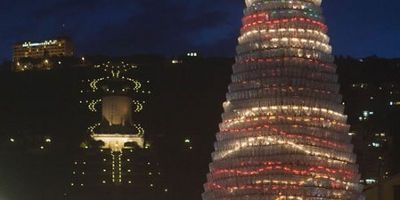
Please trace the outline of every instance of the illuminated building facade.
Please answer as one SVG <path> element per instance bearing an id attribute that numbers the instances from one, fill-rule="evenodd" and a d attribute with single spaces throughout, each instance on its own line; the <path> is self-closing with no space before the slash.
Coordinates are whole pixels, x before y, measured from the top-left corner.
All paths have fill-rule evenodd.
<path id="1" fill-rule="evenodd" d="M 332 52 L 320 5 L 322 0 L 304 0 L 300 1 L 286 0 L 277 1 L 263 0 L 246 0 L 246 5 L 237 52 L 236 62 L 233 66 L 233 73 L 223 113 L 214 153 L 203 195 L 204 200 L 228 199 L 233 200 L 245 199 L 250 200 L 283 200 L 362 199 L 359 172 L 349 134 L 349 127 L 342 103 Z"/>
<path id="2" fill-rule="evenodd" d="M 164 199 L 167 195 L 168 191 L 161 179 L 161 171 L 155 155 L 149 143 L 145 142 L 144 131 L 141 125 L 133 122 L 133 113 L 138 113 L 142 111 L 145 101 L 140 101 L 136 99 L 139 94 L 147 94 L 151 92 L 143 90 L 143 84 L 139 81 L 130 77 L 132 71 L 138 67 L 123 62 L 115 64 L 109 62 L 95 67 L 102 77 L 91 80 L 84 81 L 89 85 L 89 88 L 80 92 L 85 93 L 91 93 L 93 98 L 81 103 L 85 103 L 91 112 L 97 112 L 101 110 L 102 116 L 101 122 L 93 125 L 88 128 L 91 138 L 81 144 L 82 150 L 82 154 L 73 164 L 72 180 L 69 184 L 71 199 L 113 199 L 117 200 L 132 199 Z"/>
<path id="3" fill-rule="evenodd" d="M 30 41 L 18 43 L 13 46 L 13 63 L 14 71 L 23 71 L 35 69 L 43 70 L 47 70 L 53 68 L 54 64 L 50 58 L 55 57 L 68 57 L 73 56 L 73 45 L 69 38 L 58 38 L 56 39 L 48 40 L 41 42 L 30 42 Z"/>

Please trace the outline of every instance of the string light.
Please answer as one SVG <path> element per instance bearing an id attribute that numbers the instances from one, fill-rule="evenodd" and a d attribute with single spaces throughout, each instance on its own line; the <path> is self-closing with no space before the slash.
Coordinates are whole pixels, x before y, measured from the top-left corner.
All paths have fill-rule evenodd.
<path id="1" fill-rule="evenodd" d="M 111 183 L 118 185 L 127 182 L 132 183 L 132 180 L 126 181 L 123 180 L 123 167 L 127 164 L 122 162 L 131 162 L 131 159 L 122 159 L 123 153 L 125 149 L 130 149 L 133 153 L 133 149 L 125 145 L 128 143 L 135 143 L 141 148 L 145 148 L 144 137 L 145 130 L 140 124 L 131 122 L 131 111 L 138 113 L 142 111 L 144 107 L 145 101 L 130 98 L 135 94 L 141 93 L 150 94 L 150 91 L 144 90 L 143 85 L 140 81 L 130 77 L 130 72 L 138 67 L 124 62 L 117 63 L 109 61 L 99 65 L 93 66 L 98 72 L 104 76 L 82 82 L 88 85 L 88 89 L 82 91 L 82 93 L 88 92 L 97 98 L 80 102 L 86 103 L 89 110 L 92 112 L 102 111 L 103 122 L 92 125 L 88 127 L 88 131 L 93 139 L 97 141 L 102 141 L 101 151 L 108 149 L 111 155 Z M 132 169 L 124 169 L 130 174 Z M 108 171 L 106 169 L 102 169 L 103 173 Z M 102 161 L 107 162 L 105 158 Z M 123 128 L 122 132 L 119 127 Z M 102 183 L 106 183 L 105 179 Z"/>
<path id="2" fill-rule="evenodd" d="M 320 5 L 322 0 L 293 0 L 271 1 L 245 0 L 247 6 L 244 11 L 243 24 L 238 41 L 236 62 L 233 66 L 233 73 L 226 100 L 223 105 L 224 111 L 217 136 L 207 181 L 204 187 L 203 200 L 232 199 L 260 199 L 283 200 L 327 199 L 347 199 L 358 200 L 362 198 L 356 159 L 350 142 L 349 127 L 339 91 L 338 79 L 327 32 L 327 27 L 324 22 Z"/>

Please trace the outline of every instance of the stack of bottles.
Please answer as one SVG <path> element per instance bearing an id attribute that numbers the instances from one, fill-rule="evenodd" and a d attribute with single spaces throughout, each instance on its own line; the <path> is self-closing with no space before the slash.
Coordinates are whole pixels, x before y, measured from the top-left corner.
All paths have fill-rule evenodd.
<path id="1" fill-rule="evenodd" d="M 335 199 L 342 200 L 356 200 L 363 199 L 361 194 L 362 188 L 359 182 L 360 178 L 347 123 L 347 117 L 343 114 L 344 108 L 339 90 L 338 79 L 327 32 L 321 9 L 321 0 L 246 0 L 241 34 L 238 40 L 236 62 L 233 67 L 232 81 L 229 87 L 215 147 L 203 196 L 204 200 L 327 200 Z"/>

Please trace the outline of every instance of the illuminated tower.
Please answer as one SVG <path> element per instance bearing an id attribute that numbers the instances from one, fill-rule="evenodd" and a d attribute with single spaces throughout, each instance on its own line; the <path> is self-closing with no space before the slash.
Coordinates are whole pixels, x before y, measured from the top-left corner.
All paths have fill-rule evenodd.
<path id="1" fill-rule="evenodd" d="M 144 130 L 140 124 L 134 123 L 134 119 L 143 108 L 145 101 L 138 99 L 143 99 L 145 94 L 150 94 L 150 92 L 144 89 L 145 85 L 139 81 L 133 78 L 133 72 L 137 67 L 133 65 L 122 62 L 108 62 L 103 64 L 94 66 L 94 70 L 96 78 L 82 81 L 88 86 L 81 91 L 89 100 L 81 101 L 81 103 L 87 105 L 90 111 L 96 113 L 101 112 L 101 120 L 88 128 L 90 136 L 86 141 L 81 144 L 82 151 L 75 161 L 73 166 L 72 179 L 69 185 L 71 198 L 75 200 L 86 199 L 111 199 L 115 200 L 142 199 L 165 199 L 168 191 L 161 177 L 161 170 L 151 146 L 145 139 L 144 134 Z"/>
<path id="2" fill-rule="evenodd" d="M 233 67 L 232 81 L 229 87 L 220 126 L 210 168 L 203 196 L 203 200 L 289 200 L 362 199 L 358 168 L 348 132 L 350 127 L 346 124 L 347 117 L 343 114 L 344 108 L 337 81 L 336 68 L 329 43 L 329 39 L 320 6 L 322 0 L 246 0 L 241 34 L 238 40 L 236 62 Z"/>

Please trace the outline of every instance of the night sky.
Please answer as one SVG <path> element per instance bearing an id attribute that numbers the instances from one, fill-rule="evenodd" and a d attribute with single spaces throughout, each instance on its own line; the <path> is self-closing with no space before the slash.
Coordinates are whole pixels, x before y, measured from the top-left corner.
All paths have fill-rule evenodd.
<path id="1" fill-rule="evenodd" d="M 73 39 L 78 54 L 129 55 L 139 53 L 156 53 L 169 56 L 178 55 L 191 50 L 210 56 L 233 56 L 240 25 L 244 0 L 34 0 L 1 0 L 0 22 L 2 26 L 0 33 L 0 59 L 10 59 L 12 46 L 16 41 L 34 40 L 41 40 L 61 35 L 68 35 Z M 323 4 L 325 16 L 330 29 L 329 34 L 332 40 L 335 55 L 349 55 L 357 57 L 372 55 L 387 57 L 400 57 L 400 1 L 396 0 L 325 0 Z"/>

